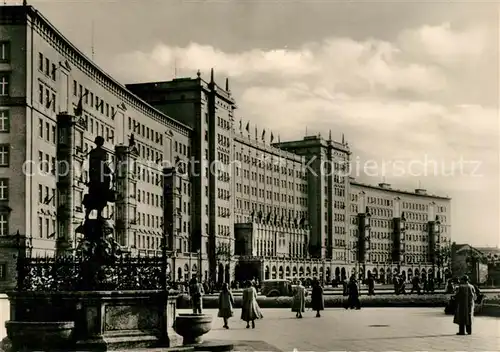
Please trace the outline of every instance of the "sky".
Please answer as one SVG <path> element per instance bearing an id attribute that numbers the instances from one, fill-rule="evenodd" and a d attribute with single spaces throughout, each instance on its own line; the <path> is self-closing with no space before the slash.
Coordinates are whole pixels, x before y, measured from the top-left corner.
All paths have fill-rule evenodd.
<path id="1" fill-rule="evenodd" d="M 499 223 L 500 175 L 498 102 L 499 96 L 499 8 L 495 2 L 437 1 L 274 1 L 242 0 L 236 1 L 124 0 L 116 1 L 82 0 L 78 1 L 36 0 L 27 2 L 39 10 L 69 39 L 90 57 L 94 47 L 94 61 L 122 83 L 169 80 L 175 77 L 195 77 L 198 68 L 205 79 L 209 78 L 210 68 L 214 68 L 216 79 L 222 87 L 227 76 L 237 104 L 236 120 L 251 121 L 251 125 L 271 130 L 283 140 L 302 139 L 306 134 L 320 134 L 326 138 L 330 130 L 334 139 L 341 140 L 343 133 L 353 153 L 353 176 L 360 181 L 374 183 L 385 181 L 395 188 L 412 189 L 420 187 L 452 198 L 452 241 L 480 246 L 500 246 Z"/>

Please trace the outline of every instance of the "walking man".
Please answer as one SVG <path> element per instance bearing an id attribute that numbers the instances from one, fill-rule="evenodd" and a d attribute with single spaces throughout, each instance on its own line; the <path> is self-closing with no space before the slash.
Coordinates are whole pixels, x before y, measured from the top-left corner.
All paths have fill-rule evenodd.
<path id="1" fill-rule="evenodd" d="M 456 335 L 465 335 L 465 332 L 470 335 L 472 332 L 472 319 L 474 311 L 474 302 L 476 297 L 474 286 L 469 283 L 469 279 L 466 275 L 462 277 L 460 285 L 457 290 L 455 297 L 456 303 L 456 309 L 454 317 L 454 323 L 459 325 L 459 331 Z"/>
<path id="2" fill-rule="evenodd" d="M 191 302 L 193 311 L 193 314 L 202 314 L 202 298 L 204 294 L 204 292 L 202 284 L 199 284 L 196 278 L 194 276 L 194 279 L 193 277 L 189 286 L 189 294 L 191 298 Z"/>

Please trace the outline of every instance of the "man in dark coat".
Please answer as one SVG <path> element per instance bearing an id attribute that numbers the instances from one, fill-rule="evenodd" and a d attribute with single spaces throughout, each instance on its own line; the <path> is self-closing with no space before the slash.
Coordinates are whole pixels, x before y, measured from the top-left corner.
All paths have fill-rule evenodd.
<path id="1" fill-rule="evenodd" d="M 350 281 L 348 285 L 348 300 L 347 304 L 346 309 L 354 309 L 358 310 L 362 308 L 361 307 L 359 297 L 359 289 L 357 281 L 354 275 L 352 275 L 350 279 Z"/>
<path id="2" fill-rule="evenodd" d="M 320 311 L 324 310 L 324 302 L 323 289 L 317 279 L 314 279 L 312 284 L 311 303 L 312 310 L 317 312 L 316 317 L 320 317 Z"/>
<path id="3" fill-rule="evenodd" d="M 476 296 L 474 287 L 469 282 L 468 276 L 462 276 L 461 283 L 457 290 L 455 297 L 456 305 L 456 309 L 454 317 L 454 323 L 459 325 L 459 331 L 456 335 L 465 335 L 465 332 L 470 335 L 472 332 L 472 319 L 474 311 L 474 303 Z"/>
<path id="4" fill-rule="evenodd" d="M 368 296 L 375 295 L 375 290 L 374 292 L 375 285 L 375 281 L 371 273 L 370 273 L 368 277 Z"/>

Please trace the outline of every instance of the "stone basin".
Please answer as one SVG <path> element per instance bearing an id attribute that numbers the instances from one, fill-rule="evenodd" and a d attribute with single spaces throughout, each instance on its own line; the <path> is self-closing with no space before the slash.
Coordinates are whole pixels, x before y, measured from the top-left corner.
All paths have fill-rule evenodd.
<path id="1" fill-rule="evenodd" d="M 14 350 L 24 349 L 47 350 L 66 350 L 71 347 L 73 342 L 74 322 L 69 321 L 49 322 L 35 322 L 13 321 L 6 321 L 5 326 L 7 331 L 7 335 L 11 343 Z"/>
<path id="2" fill-rule="evenodd" d="M 174 329 L 176 333 L 183 337 L 183 345 L 188 345 L 199 344 L 203 342 L 202 336 L 207 333 L 211 330 L 213 317 L 211 315 L 203 314 L 180 314 L 176 317 L 175 322 Z"/>

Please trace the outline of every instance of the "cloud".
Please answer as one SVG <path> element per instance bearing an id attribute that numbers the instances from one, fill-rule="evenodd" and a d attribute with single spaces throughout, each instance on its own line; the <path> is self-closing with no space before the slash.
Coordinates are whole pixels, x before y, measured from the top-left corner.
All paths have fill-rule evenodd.
<path id="1" fill-rule="evenodd" d="M 481 218 L 496 219 L 499 211 L 498 197 L 499 171 L 499 129 L 498 108 L 479 101 L 481 94 L 472 94 L 470 76 L 461 72 L 475 72 L 488 80 L 477 89 L 494 86 L 491 81 L 497 79 L 487 72 L 495 69 L 480 60 L 497 55 L 494 39 L 480 26 L 456 30 L 448 22 L 438 26 L 424 26 L 403 31 L 391 42 L 371 38 L 360 40 L 344 37 L 333 37 L 304 44 L 299 48 L 234 52 L 225 52 L 211 46 L 192 43 L 183 48 L 158 44 L 149 53 L 133 52 L 120 55 L 106 65 L 118 77 L 128 82 L 169 79 L 175 65 L 182 73 L 207 72 L 213 67 L 217 73 L 231 77 L 240 116 L 261 128 L 266 127 L 281 135 L 281 140 L 303 138 L 307 126 L 309 134 L 321 132 L 326 138 L 330 129 L 335 139 L 339 140 L 343 132 L 348 140 L 355 159 L 361 163 L 371 160 L 377 162 L 379 175 L 370 178 L 361 170 L 360 179 L 378 183 L 383 177 L 397 186 L 415 188 L 419 180 L 430 190 L 453 197 L 454 237 L 467 242 L 467 235 L 477 229 L 488 232 L 489 242 L 498 237 L 498 223 L 482 224 L 481 220 L 469 221 L 463 219 Z M 484 204 L 480 209 L 469 209 L 467 204 Z M 403 174 L 394 166 L 399 163 L 405 167 Z"/>
<path id="2" fill-rule="evenodd" d="M 444 23 L 437 26 L 424 26 L 417 29 L 407 30 L 401 33 L 398 39 L 398 43 L 403 50 L 407 53 L 423 60 L 428 60 L 442 65 L 446 67 L 456 67 L 466 62 L 472 67 L 484 54 L 487 43 L 487 31 L 485 27 L 481 26 L 470 27 L 459 31 L 454 31 L 450 23 Z"/>
<path id="3" fill-rule="evenodd" d="M 225 53 L 211 46 L 192 43 L 185 48 L 171 47 L 161 44 L 156 45 L 150 53 L 136 52 L 123 54 L 116 57 L 112 65 L 119 76 L 127 75 L 131 80 L 158 79 L 158 74 L 174 68 L 190 71 L 198 69 L 207 72 L 212 68 L 231 77 L 248 81 L 267 74 L 267 79 L 318 79 L 327 87 L 354 93 L 381 90 L 392 92 L 401 90 L 416 92 L 438 91 L 446 88 L 446 79 L 437 69 L 402 60 L 400 50 L 391 43 L 377 40 L 358 42 L 348 38 L 333 38 L 316 43 L 308 43 L 299 49 L 291 50 L 279 49 L 266 51 L 252 50 L 240 53 Z M 130 67 L 142 67 L 135 73 L 126 72 Z"/>

